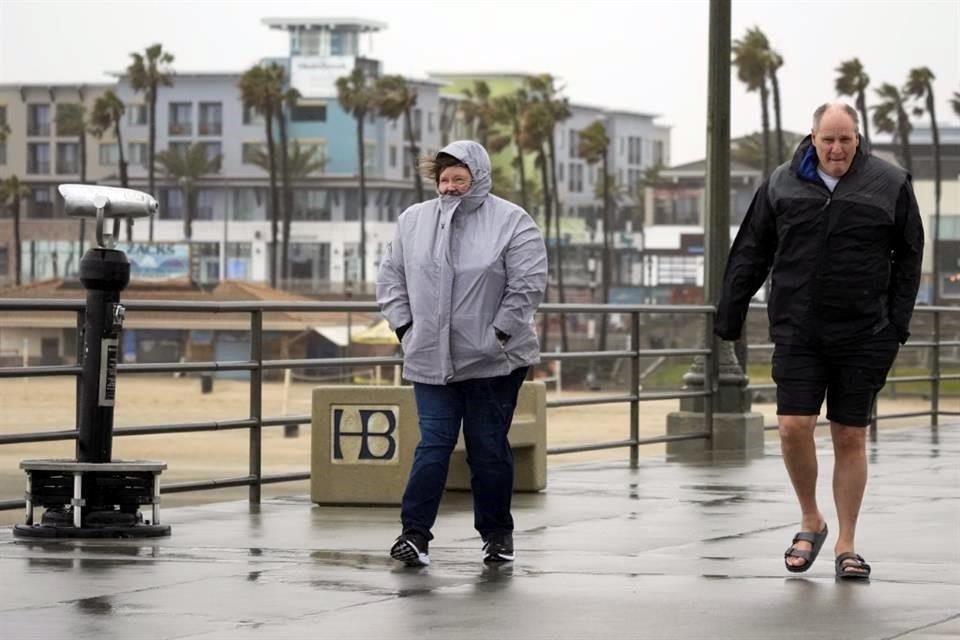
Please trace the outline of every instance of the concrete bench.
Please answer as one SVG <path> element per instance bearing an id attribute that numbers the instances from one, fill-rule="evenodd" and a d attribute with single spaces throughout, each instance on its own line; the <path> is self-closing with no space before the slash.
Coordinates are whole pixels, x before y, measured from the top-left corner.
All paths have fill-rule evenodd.
<path id="1" fill-rule="evenodd" d="M 336 505 L 400 505 L 419 437 L 418 420 L 413 390 L 411 386 L 319 386 L 313 391 L 311 470 L 311 500 L 317 504 Z M 537 491 L 546 488 L 546 427 L 545 386 L 540 382 L 525 382 L 521 388 L 509 439 L 514 450 L 515 472 L 515 489 L 519 491 Z M 469 490 L 469 471 L 461 438 L 452 456 L 447 489 Z"/>
<path id="2" fill-rule="evenodd" d="M 513 451 L 515 472 L 514 483 L 514 491 L 525 492 L 541 491 L 546 488 L 546 425 L 545 386 L 543 382 L 527 382 L 522 385 L 508 438 Z M 468 464 L 464 439 L 462 431 L 452 456 L 446 487 L 452 490 L 470 490 L 470 472 Z"/>

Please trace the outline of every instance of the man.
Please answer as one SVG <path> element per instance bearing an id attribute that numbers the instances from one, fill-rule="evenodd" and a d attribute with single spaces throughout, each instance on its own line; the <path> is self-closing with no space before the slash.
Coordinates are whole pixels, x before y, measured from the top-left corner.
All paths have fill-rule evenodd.
<path id="1" fill-rule="evenodd" d="M 801 508 L 801 527 L 785 554 L 786 570 L 802 573 L 811 567 L 827 537 L 828 527 L 815 499 L 818 467 L 813 431 L 825 394 L 835 457 L 832 489 L 840 528 L 835 546 L 835 573 L 840 579 L 868 579 L 871 569 L 855 548 L 855 531 L 866 482 L 866 430 L 876 395 L 882 387 L 900 345 L 909 337 L 909 325 L 919 285 L 923 242 L 922 223 L 908 173 L 871 155 L 860 145 L 857 111 L 845 104 L 824 104 L 814 112 L 812 134 L 802 141 L 790 162 L 778 167 L 757 191 L 731 249 L 714 328 L 720 339 L 736 340 L 741 334 L 750 300 L 772 270 L 768 312 L 771 338 L 775 345 L 772 374 L 777 386 L 777 409 L 782 455 Z"/>
<path id="2" fill-rule="evenodd" d="M 450 459 L 462 424 L 471 474 L 475 527 L 482 537 L 484 562 L 501 562 L 514 560 L 512 515 L 513 457 L 507 437 L 520 388 L 529 366 L 539 362 L 539 346 L 532 319 L 546 288 L 547 262 L 545 245 L 535 222 L 521 207 L 491 194 L 491 164 L 486 150 L 474 141 L 459 141 L 450 144 L 420 168 L 435 182 L 440 197 L 410 207 L 398 219 L 396 235 L 380 266 L 376 292 L 381 311 L 400 339 L 404 357 L 404 377 L 413 382 L 421 433 L 401 507 L 402 532 L 391 547 L 390 556 L 412 567 L 430 564 L 428 544 L 446 482 Z"/>

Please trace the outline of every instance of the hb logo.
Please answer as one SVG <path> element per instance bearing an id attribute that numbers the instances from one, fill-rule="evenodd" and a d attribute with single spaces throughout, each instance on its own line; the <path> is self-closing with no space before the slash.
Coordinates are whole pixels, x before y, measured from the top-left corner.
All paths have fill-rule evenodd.
<path id="1" fill-rule="evenodd" d="M 397 441 L 395 435 L 399 406 L 368 406 L 343 405 L 331 407 L 332 464 L 399 464 L 397 453 Z"/>

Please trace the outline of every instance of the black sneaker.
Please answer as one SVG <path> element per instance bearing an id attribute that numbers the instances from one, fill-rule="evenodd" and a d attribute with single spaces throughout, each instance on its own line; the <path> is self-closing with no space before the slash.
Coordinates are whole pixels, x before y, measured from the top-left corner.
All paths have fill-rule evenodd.
<path id="1" fill-rule="evenodd" d="M 428 539 L 423 535 L 416 533 L 404 533 L 397 538 L 390 550 L 390 556 L 394 559 L 402 562 L 409 567 L 421 567 L 430 565 L 430 559 L 428 551 Z"/>
<path id="2" fill-rule="evenodd" d="M 508 533 L 507 534 L 491 536 L 483 545 L 483 562 L 509 562 L 513 561 L 515 557 L 513 543 L 512 534 Z"/>

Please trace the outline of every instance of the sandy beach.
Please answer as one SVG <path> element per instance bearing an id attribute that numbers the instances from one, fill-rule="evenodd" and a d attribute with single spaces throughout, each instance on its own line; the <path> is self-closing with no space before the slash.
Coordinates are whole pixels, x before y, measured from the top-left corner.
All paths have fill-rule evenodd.
<path id="1" fill-rule="evenodd" d="M 247 382 L 216 379 L 212 393 L 202 394 L 199 378 L 124 376 L 119 386 L 115 418 L 116 427 L 246 418 L 249 408 Z M 168 483 L 246 475 L 249 437 L 246 429 L 192 434 L 173 434 L 114 438 L 113 459 L 144 459 L 165 461 L 169 466 L 162 479 Z M 7 433 L 73 429 L 75 385 L 72 378 L 0 379 L 0 432 Z M 629 404 L 614 404 L 548 409 L 548 446 L 619 441 L 629 437 Z M 74 458 L 74 442 L 57 442 L 0 446 L 0 499 L 15 499 L 23 496 L 24 476 L 18 465 L 21 460 L 39 458 Z M 263 469 L 266 474 L 308 471 L 310 466 L 310 425 L 301 426 L 298 437 L 285 437 L 283 427 L 263 429 Z M 294 382 L 286 393 L 282 382 L 263 384 L 263 417 L 310 414 L 312 384 Z M 679 408 L 677 399 L 641 403 L 640 437 L 651 437 L 665 433 L 666 414 Z M 245 487 L 165 496 L 164 503 L 169 505 L 245 498 Z M 552 456 L 547 461 L 553 465 L 628 458 L 627 448 Z M 880 413 L 923 411 L 930 404 L 919 397 L 881 401 Z M 264 486 L 265 495 L 301 495 L 309 492 L 306 482 Z M 926 418 L 881 421 L 881 429 L 926 424 Z M 754 411 L 764 414 L 766 425 L 775 423 L 775 404 L 755 404 Z M 659 456 L 664 454 L 664 445 L 641 446 L 641 456 Z M 20 522 L 23 516 L 19 511 L 0 512 L 0 523 Z M 560 398 L 596 395 L 592 392 L 564 391 Z M 550 391 L 548 399 L 558 395 Z M 604 394 L 618 393 L 607 389 Z"/>

